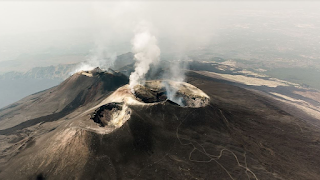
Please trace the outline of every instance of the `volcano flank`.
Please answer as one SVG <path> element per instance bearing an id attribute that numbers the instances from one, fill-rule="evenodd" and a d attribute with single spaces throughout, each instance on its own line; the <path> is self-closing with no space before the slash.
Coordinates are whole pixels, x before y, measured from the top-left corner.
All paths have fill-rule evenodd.
<path id="1" fill-rule="evenodd" d="M 76 73 L 57 86 L 29 96 L 5 108 L 0 110 L 0 179 L 130 179 L 320 179 L 320 173 L 317 168 L 320 164 L 318 156 L 320 152 L 318 121 L 288 104 L 269 97 L 258 91 L 244 88 L 228 81 L 207 76 L 196 71 L 186 71 L 186 82 L 178 82 L 160 79 L 148 80 L 142 85 L 137 85 L 130 89 L 128 77 L 114 70 L 105 71 L 98 68 L 91 71 L 84 71 Z"/>

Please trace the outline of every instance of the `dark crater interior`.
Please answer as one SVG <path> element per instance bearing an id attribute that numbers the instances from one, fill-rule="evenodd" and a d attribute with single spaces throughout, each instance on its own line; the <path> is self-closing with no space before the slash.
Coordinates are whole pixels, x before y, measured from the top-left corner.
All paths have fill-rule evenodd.
<path id="1" fill-rule="evenodd" d="M 193 86 L 191 86 L 181 83 L 180 86 L 177 86 L 178 83 L 162 83 L 162 81 L 148 81 L 144 86 L 138 85 L 134 87 L 134 94 L 138 100 L 147 103 L 154 103 L 159 102 L 168 101 L 179 106 L 194 107 L 203 107 L 209 103 L 209 97 L 206 97 L 203 92 L 199 89 Z M 172 92 L 168 92 L 168 90 L 171 91 Z"/>
<path id="2" fill-rule="evenodd" d="M 167 93 L 165 88 L 157 89 L 152 89 L 145 86 L 139 85 L 135 87 L 135 91 L 134 93 L 137 98 L 142 101 L 146 103 L 162 102 L 163 101 L 167 100 Z"/>
<path id="3" fill-rule="evenodd" d="M 114 102 L 110 103 L 103 105 L 97 109 L 95 111 L 91 116 L 91 118 L 94 122 L 98 123 L 101 127 L 103 127 L 107 126 L 110 121 L 111 120 L 114 113 L 122 110 L 122 103 L 117 103 Z"/>

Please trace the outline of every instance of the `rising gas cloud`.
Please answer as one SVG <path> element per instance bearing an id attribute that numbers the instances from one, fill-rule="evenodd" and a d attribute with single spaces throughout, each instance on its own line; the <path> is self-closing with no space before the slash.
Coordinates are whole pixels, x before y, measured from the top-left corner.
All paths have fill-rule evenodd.
<path id="1" fill-rule="evenodd" d="M 146 75 L 150 69 L 151 64 L 157 67 L 160 60 L 160 48 L 158 47 L 157 38 L 151 34 L 150 29 L 150 24 L 144 22 L 140 22 L 135 31 L 135 35 L 131 42 L 133 46 L 132 50 L 134 54 L 135 64 L 135 70 L 130 76 L 130 83 L 129 85 L 131 89 L 132 93 L 134 93 L 134 87 L 137 85 L 145 85 Z M 168 67 L 164 69 L 163 79 L 169 80 L 177 82 L 183 82 L 185 78 L 184 71 L 186 65 L 185 61 L 172 61 Z M 168 99 L 182 106 L 184 106 L 182 97 L 177 97 L 177 88 L 173 88 L 167 81 L 163 81 L 167 96 Z"/>
<path id="2" fill-rule="evenodd" d="M 79 64 L 72 73 L 91 70 L 99 66 L 102 70 L 106 70 L 109 68 L 113 68 L 114 63 L 118 55 L 125 53 L 130 51 L 130 40 L 132 36 L 132 29 L 135 25 L 138 20 L 141 9 L 139 3 L 125 2 L 98 2 L 100 1 L 92 3 L 91 8 L 92 8 L 91 15 L 92 29 L 91 31 L 94 45 L 87 58 L 86 61 Z"/>
<path id="3" fill-rule="evenodd" d="M 180 60 L 171 61 L 169 66 L 165 71 L 162 78 L 168 81 L 163 81 L 164 86 L 166 89 L 166 94 L 168 99 L 180 105 L 180 106 L 184 106 L 183 98 L 181 96 L 177 96 L 177 92 L 180 87 L 180 83 L 185 81 L 185 70 L 187 67 L 187 59 L 184 58 Z M 168 83 L 171 81 L 177 82 L 177 87 L 173 87 Z"/>
<path id="4" fill-rule="evenodd" d="M 133 47 L 132 50 L 134 54 L 135 64 L 135 70 L 130 76 L 130 84 L 129 84 L 132 92 L 134 93 L 134 86 L 138 85 L 139 84 L 144 85 L 145 81 L 145 76 L 149 70 L 150 69 L 150 65 L 155 64 L 157 64 L 160 58 L 160 49 L 157 44 L 157 40 L 155 36 L 151 34 L 150 30 L 150 26 L 148 23 L 144 22 L 140 22 L 136 28 L 134 38 L 132 39 L 132 43 Z"/>

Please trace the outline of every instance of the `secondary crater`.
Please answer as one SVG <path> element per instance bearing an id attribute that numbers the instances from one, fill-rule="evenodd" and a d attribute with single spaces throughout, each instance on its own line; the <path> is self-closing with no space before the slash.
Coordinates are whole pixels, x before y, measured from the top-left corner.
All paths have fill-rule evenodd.
<path id="1" fill-rule="evenodd" d="M 184 82 L 179 82 L 164 80 L 153 80 L 151 81 L 146 81 L 144 85 L 136 85 L 133 89 L 136 99 L 142 102 L 147 103 L 153 103 L 167 101 L 171 101 L 180 106 L 185 107 L 202 107 L 206 106 L 209 102 L 210 98 L 202 91 L 196 87 L 188 83 Z"/>
<path id="2" fill-rule="evenodd" d="M 123 103 L 112 102 L 101 106 L 97 109 L 94 112 L 91 116 L 91 119 L 102 127 L 108 126 L 109 127 L 116 127 L 114 128 L 120 127 L 129 119 L 131 114 L 131 110 L 127 105 Z"/>

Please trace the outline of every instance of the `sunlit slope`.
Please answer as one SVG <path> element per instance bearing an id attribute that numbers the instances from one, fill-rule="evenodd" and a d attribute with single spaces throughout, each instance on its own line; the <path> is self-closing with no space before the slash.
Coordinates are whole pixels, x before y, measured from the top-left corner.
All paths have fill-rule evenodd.
<path id="1" fill-rule="evenodd" d="M 320 175 L 316 167 L 320 164 L 319 152 L 320 146 L 317 141 L 320 137 L 318 127 L 319 123 L 309 116 L 284 103 L 249 90 L 235 86 L 231 83 L 195 73 L 190 71 L 187 75 L 187 82 L 198 88 L 210 98 L 207 105 L 199 107 L 184 107 L 167 100 L 154 103 L 147 103 L 134 96 L 120 84 L 114 85 L 114 89 L 106 92 L 118 90 L 113 93 L 96 93 L 103 85 L 99 83 L 90 86 L 92 90 L 83 91 L 86 87 L 77 82 L 77 87 L 61 83 L 60 88 L 56 87 L 55 92 L 69 92 L 70 88 L 84 93 L 83 103 L 73 104 L 74 109 L 62 118 L 57 118 L 49 122 L 43 120 L 42 123 L 19 129 L 2 129 L 1 142 L 6 148 L 1 149 L 1 179 L 21 179 L 41 177 L 48 179 L 190 179 L 198 178 L 211 179 L 318 179 Z M 103 124 L 95 122 L 93 116 L 101 106 L 111 103 L 118 99 L 121 107 L 115 109 L 123 110 L 125 102 L 129 111 L 125 111 L 129 117 L 121 126 L 115 126 L 107 123 Z M 88 82 L 94 82 L 94 73 L 85 72 L 74 75 L 75 79 L 88 79 Z M 29 102 L 21 102 L 20 106 L 30 106 Z M 121 97 L 130 97 L 132 101 L 127 102 Z M 123 93 L 114 94 L 122 89 L 116 89 L 122 86 Z M 7 109 L 8 115 L 13 112 L 13 108 Z M 118 76 L 108 74 L 107 79 Z M 108 88 L 115 81 L 108 81 Z M 51 103 L 58 103 L 51 99 Z"/>

